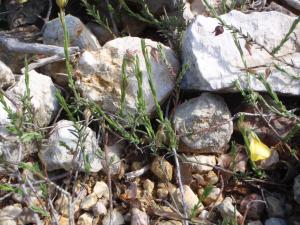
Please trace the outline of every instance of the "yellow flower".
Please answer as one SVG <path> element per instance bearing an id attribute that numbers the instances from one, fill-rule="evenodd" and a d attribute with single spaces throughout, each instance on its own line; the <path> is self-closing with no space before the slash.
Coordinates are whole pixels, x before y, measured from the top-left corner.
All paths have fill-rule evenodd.
<path id="1" fill-rule="evenodd" d="M 250 152 L 250 159 L 253 161 L 257 161 L 266 159 L 270 157 L 271 155 L 271 151 L 268 146 L 261 142 L 257 135 L 252 131 L 251 130 L 248 137 L 250 144 L 249 148 Z"/>
<path id="2" fill-rule="evenodd" d="M 62 9 L 65 8 L 66 4 L 67 6 L 68 0 L 56 0 L 56 3 L 58 7 Z"/>

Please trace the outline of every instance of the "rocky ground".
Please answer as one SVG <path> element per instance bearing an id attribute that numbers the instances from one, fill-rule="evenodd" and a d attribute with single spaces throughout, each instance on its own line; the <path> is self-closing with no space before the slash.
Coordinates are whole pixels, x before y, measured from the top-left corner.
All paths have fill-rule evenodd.
<path id="1" fill-rule="evenodd" d="M 300 47 L 299 7 L 297 2 L 280 1 L 282 6 L 270 1 L 166 0 L 125 1 L 49 0 L 0 0 L 0 225 L 46 224 L 161 225 L 215 224 L 246 225 L 300 225 L 299 111 L 300 79 Z"/>

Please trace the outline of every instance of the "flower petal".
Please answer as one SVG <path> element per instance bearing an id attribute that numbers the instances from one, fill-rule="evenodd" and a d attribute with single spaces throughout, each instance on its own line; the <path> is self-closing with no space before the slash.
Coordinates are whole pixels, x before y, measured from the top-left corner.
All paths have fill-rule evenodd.
<path id="1" fill-rule="evenodd" d="M 249 145 L 250 155 L 250 159 L 253 161 L 257 161 L 266 159 L 270 157 L 271 155 L 271 151 L 268 146 L 261 142 L 257 136 L 253 131 L 249 136 L 250 146 Z"/>

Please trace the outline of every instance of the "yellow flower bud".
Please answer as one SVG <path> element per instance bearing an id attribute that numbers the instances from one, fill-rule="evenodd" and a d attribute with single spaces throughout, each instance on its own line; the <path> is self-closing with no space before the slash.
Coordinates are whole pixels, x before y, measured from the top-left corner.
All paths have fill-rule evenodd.
<path id="1" fill-rule="evenodd" d="M 16 1 L 20 4 L 23 4 L 28 2 L 28 0 L 18 0 Z M 0 2 L 1 4 L 1 0 Z"/>
<path id="2" fill-rule="evenodd" d="M 250 144 L 249 148 L 250 152 L 250 159 L 253 161 L 257 161 L 266 159 L 270 157 L 271 155 L 271 151 L 269 147 L 260 141 L 260 140 L 256 134 L 252 131 L 251 130 L 248 137 Z"/>
<path id="3" fill-rule="evenodd" d="M 56 3 L 58 7 L 62 9 L 65 8 L 66 4 L 67 6 L 68 0 L 56 0 Z"/>

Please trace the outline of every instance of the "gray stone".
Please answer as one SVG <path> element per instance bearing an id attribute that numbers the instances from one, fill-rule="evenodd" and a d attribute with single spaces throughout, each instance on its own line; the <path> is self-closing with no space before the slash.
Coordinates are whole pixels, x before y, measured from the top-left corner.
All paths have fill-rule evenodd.
<path id="1" fill-rule="evenodd" d="M 7 66 L 1 61 L 0 62 L 0 88 L 5 89 L 10 86 L 15 82 L 15 78 L 10 68 Z"/>
<path id="2" fill-rule="evenodd" d="M 157 225 L 181 225 L 183 224 L 179 221 L 173 220 L 167 220 L 169 221 L 161 220 L 163 221 L 159 221 Z"/>
<path id="3" fill-rule="evenodd" d="M 180 138 L 180 143 L 179 150 L 183 152 L 200 153 L 221 153 L 230 139 L 233 131 L 233 125 L 230 112 L 224 100 L 219 96 L 209 93 L 202 93 L 199 97 L 191 99 L 178 106 L 175 111 L 173 123 L 177 134 Z"/>
<path id="4" fill-rule="evenodd" d="M 216 19 L 202 16 L 198 16 L 194 22 L 189 26 L 185 34 L 183 45 L 183 62 L 188 64 L 189 68 L 184 77 L 182 84 L 182 89 L 187 90 L 216 91 L 229 92 L 236 91 L 234 83 L 237 79 L 240 81 L 242 88 L 248 87 L 243 63 L 238 50 L 234 42 L 231 31 L 224 28 L 224 32 L 216 37 L 213 32 L 220 22 Z M 249 33 L 252 38 L 271 51 L 274 47 L 278 45 L 288 31 L 295 18 L 275 11 L 267 12 L 254 12 L 250 14 L 244 14 L 238 11 L 233 11 L 220 17 L 227 23 L 241 29 L 244 35 Z M 299 69 L 293 68 L 289 68 L 278 61 L 274 61 L 274 58 L 264 50 L 258 47 L 254 44 L 250 52 L 245 48 L 245 39 L 239 39 L 248 68 L 253 68 L 258 73 L 265 74 L 266 65 L 270 66 L 271 74 L 267 79 L 274 91 L 284 94 L 300 95 L 300 80 L 275 69 L 274 63 L 284 69 L 291 74 L 299 74 Z M 296 27 L 289 39 L 276 55 L 299 68 L 300 62 L 299 43 L 300 27 Z M 263 84 L 250 74 L 251 88 L 257 91 L 265 91 Z"/>
<path id="5" fill-rule="evenodd" d="M 70 40 L 70 46 L 77 46 L 82 49 L 89 50 L 97 50 L 101 47 L 97 39 L 83 23 L 77 18 L 71 15 L 66 15 L 65 19 L 69 34 Z M 54 45 L 59 46 L 64 46 L 64 38 L 62 26 L 59 18 L 50 21 L 46 24 L 45 29 L 43 33 L 43 40 L 44 44 Z"/>
<path id="6" fill-rule="evenodd" d="M 149 114 L 155 110 L 155 104 L 147 78 L 147 73 L 141 47 L 141 39 L 136 37 L 125 37 L 115 39 L 106 43 L 99 51 L 91 52 L 85 51 L 79 59 L 79 64 L 77 70 L 77 80 L 76 85 L 84 97 L 99 104 L 103 110 L 113 113 L 118 113 L 120 109 L 121 93 L 122 71 L 123 57 L 129 58 L 131 62 L 128 62 L 126 67 L 127 85 L 125 92 L 125 113 L 136 113 L 136 104 L 138 85 L 135 73 L 134 64 L 132 61 L 137 56 L 140 62 L 140 67 L 143 77 L 143 93 L 147 109 L 146 110 Z M 156 89 L 158 102 L 163 102 L 170 94 L 175 86 L 175 78 L 179 67 L 179 63 L 174 52 L 169 48 L 162 45 L 162 50 L 165 55 L 165 61 L 159 54 L 157 47 L 159 43 L 146 39 L 147 50 L 151 52 L 150 61 L 153 71 L 152 75 L 154 86 Z"/>
<path id="7" fill-rule="evenodd" d="M 33 70 L 29 72 L 29 86 L 31 98 L 32 112 L 33 110 L 35 124 L 41 127 L 48 126 L 56 114 L 59 108 L 59 105 L 56 96 L 55 96 L 57 89 L 52 81 L 50 77 L 36 72 Z M 8 89 L 6 93 L 15 102 L 21 106 L 20 98 L 23 97 L 26 89 L 25 79 L 25 75 L 23 75 L 19 77 L 19 80 L 15 84 L 15 85 Z"/>
<path id="8" fill-rule="evenodd" d="M 42 147 L 38 155 L 42 162 L 49 172 L 54 170 L 61 169 L 69 170 L 73 168 L 78 169 L 81 171 L 86 171 L 87 169 L 91 172 L 97 172 L 102 169 L 101 160 L 99 155 L 97 141 L 95 133 L 88 127 L 85 127 L 84 131 L 83 131 L 86 137 L 83 143 L 84 148 L 84 152 L 77 148 L 78 138 L 73 134 L 76 133 L 76 129 L 75 129 L 72 121 L 62 120 L 57 123 L 48 140 L 47 145 Z M 80 154 L 77 152 L 80 151 Z"/>
<path id="9" fill-rule="evenodd" d="M 287 225 L 286 221 L 284 219 L 272 217 L 273 218 L 270 218 L 265 221 L 265 225 Z"/>
<path id="10" fill-rule="evenodd" d="M 294 199 L 299 205 L 300 203 L 300 175 L 299 175 L 295 177 L 294 180 L 293 190 L 294 192 Z"/>
<path id="11" fill-rule="evenodd" d="M 263 169 L 267 170 L 268 169 L 273 169 L 275 165 L 279 162 L 280 158 L 279 160 L 279 155 L 277 151 L 275 150 L 273 150 L 270 157 L 266 159 L 261 161 L 260 163 L 260 167 Z"/>

